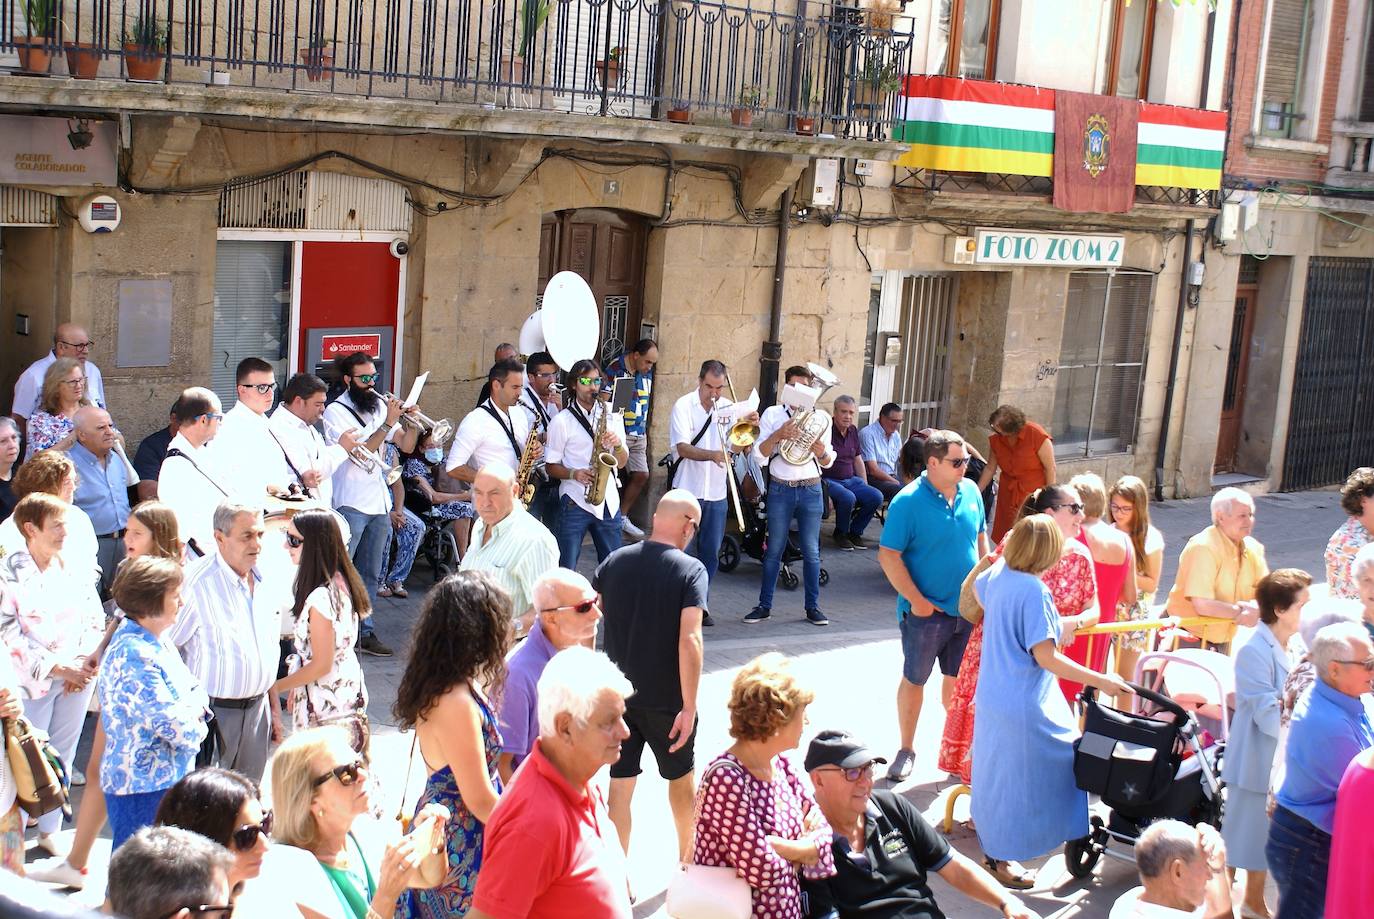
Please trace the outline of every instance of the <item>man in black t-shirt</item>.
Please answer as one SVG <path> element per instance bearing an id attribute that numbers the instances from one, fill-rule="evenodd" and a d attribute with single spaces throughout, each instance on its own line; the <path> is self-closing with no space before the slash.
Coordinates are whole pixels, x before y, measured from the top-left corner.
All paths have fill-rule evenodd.
<path id="1" fill-rule="evenodd" d="M 665 492 L 655 511 L 648 540 L 613 551 L 594 572 L 591 585 L 602 595 L 605 652 L 622 670 L 636 690 L 626 702 L 625 720 L 631 735 L 622 743 L 620 759 L 612 765 L 608 810 L 628 853 L 631 828 L 630 805 L 644 747 L 648 745 L 669 788 L 669 802 L 678 836 L 681 859 L 690 860 L 693 823 L 694 783 L 693 771 L 697 692 L 702 670 L 702 619 L 707 607 L 709 581 L 703 564 L 683 551 L 700 527 L 701 510 L 697 499 L 683 489 Z"/>
<path id="2" fill-rule="evenodd" d="M 973 861 L 952 848 L 909 801 L 891 791 L 873 789 L 873 764 L 886 763 L 855 738 L 841 731 L 828 730 L 818 733 L 809 746 L 804 765 L 811 777 L 817 802 L 834 833 L 832 847 L 837 874 L 819 881 L 802 880 L 809 919 L 838 915 L 842 919 L 945 919 L 926 878 L 931 870 L 966 896 L 1000 910 L 1007 919 L 1030 919 L 1036 915 Z"/>

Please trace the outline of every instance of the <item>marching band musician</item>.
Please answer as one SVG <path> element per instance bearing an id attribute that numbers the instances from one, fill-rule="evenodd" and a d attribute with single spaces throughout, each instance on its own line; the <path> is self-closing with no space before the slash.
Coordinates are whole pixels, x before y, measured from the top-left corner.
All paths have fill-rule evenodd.
<path id="1" fill-rule="evenodd" d="M 514 358 L 495 361 L 488 373 L 489 397 L 462 420 L 450 446 L 446 466 L 448 476 L 462 482 L 471 483 L 480 469 L 490 463 L 502 463 L 518 469 L 531 424 L 530 416 L 524 411 L 515 409 L 525 386 L 525 368 Z"/>
<path id="2" fill-rule="evenodd" d="M 332 507 L 333 476 L 339 467 L 347 463 L 349 452 L 358 442 L 354 434 L 357 429 L 341 432 L 337 444 L 327 444 L 315 426 L 322 420 L 327 404 L 326 396 L 327 386 L 323 380 L 311 373 L 298 373 L 290 378 L 283 389 L 281 403 L 272 413 L 269 420 L 269 432 L 275 442 L 274 446 L 293 479 L 323 504 Z"/>
<path id="3" fill-rule="evenodd" d="M 530 355 L 527 362 L 527 383 L 519 403 L 546 440 L 549 427 L 553 419 L 563 410 L 561 402 L 553 388 L 559 368 L 551 355 L 541 351 Z M 560 483 L 550 478 L 546 477 L 537 483 L 535 495 L 528 509 L 533 516 L 540 521 L 552 532 L 557 532 L 560 509 Z"/>
<path id="4" fill-rule="evenodd" d="M 179 431 L 170 442 L 158 476 L 158 498 L 171 507 L 177 519 L 179 532 L 196 557 L 215 550 L 213 519 L 215 508 L 231 497 L 227 482 L 208 444 L 216 435 L 224 416 L 219 398 L 213 391 L 202 387 L 192 387 L 183 391 L 174 409 Z"/>
<path id="5" fill-rule="evenodd" d="M 568 375 L 574 397 L 567 409 L 551 421 L 545 450 L 546 468 L 551 478 L 561 481 L 561 519 L 557 537 L 561 567 L 576 570 L 584 536 L 590 529 L 599 562 L 622 545 L 622 533 L 618 486 L 614 472 L 609 477 L 601 504 L 592 505 L 587 502 L 587 490 L 594 480 L 596 453 L 603 449 L 614 454 L 617 469 L 624 467 L 628 459 L 622 420 L 611 411 L 610 403 L 599 400 L 603 377 L 597 363 L 583 359 L 574 364 Z M 599 445 L 593 445 L 594 433 L 604 417 L 605 432 Z"/>
<path id="6" fill-rule="evenodd" d="M 225 413 L 211 450 L 231 492 L 250 504 L 262 504 L 268 491 L 282 492 L 292 480 L 279 458 L 280 453 L 268 430 L 268 412 L 274 400 L 276 385 L 273 367 L 261 358 L 247 356 L 236 367 L 236 404 Z"/>
<path id="7" fill-rule="evenodd" d="M 819 626 L 829 625 L 829 620 L 819 608 L 820 564 L 819 535 L 824 505 L 820 471 L 832 465 L 836 458 L 827 437 L 817 437 L 811 446 L 811 460 L 800 466 L 778 458 L 778 450 L 784 441 L 796 438 L 801 433 L 792 418 L 793 410 L 780 402 L 763 412 L 755 449 L 758 460 L 769 473 L 767 553 L 764 560 L 758 605 L 742 620 L 747 624 L 756 624 L 771 618 L 771 606 L 792 519 L 797 519 L 798 538 L 803 559 L 804 605 L 807 622 Z M 794 366 L 785 370 L 785 384 L 811 385 L 812 377 L 804 367 Z"/>
<path id="8" fill-rule="evenodd" d="M 338 465 L 333 476 L 333 506 L 346 520 L 350 529 L 348 550 L 367 590 L 373 610 L 386 547 L 391 539 L 391 493 L 386 481 L 386 469 L 379 461 L 370 472 L 351 460 Z M 326 442 L 342 445 L 345 434 L 355 430 L 359 443 L 376 457 L 387 439 L 402 441 L 399 420 L 404 408 L 398 399 L 381 397 L 374 388 L 379 376 L 372 358 L 364 352 L 355 352 L 337 360 L 341 380 L 348 389 L 327 405 L 323 415 Z M 361 620 L 357 648 L 361 653 L 388 658 L 393 653 L 375 633 L 374 616 Z"/>

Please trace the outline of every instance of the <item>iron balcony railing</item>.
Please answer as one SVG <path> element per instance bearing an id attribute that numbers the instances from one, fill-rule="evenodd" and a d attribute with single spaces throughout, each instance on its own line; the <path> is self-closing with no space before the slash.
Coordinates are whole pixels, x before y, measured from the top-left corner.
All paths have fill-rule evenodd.
<path id="1" fill-rule="evenodd" d="M 1048 197 L 1053 195 L 1053 180 L 1048 177 L 1041 177 L 991 173 L 949 172 L 923 170 L 912 170 L 897 180 L 897 187 L 929 192 L 964 192 L 984 194 L 1021 195 L 1032 197 Z M 1135 190 L 1136 203 L 1167 205 L 1179 207 L 1216 209 L 1220 207 L 1221 191 L 1157 186 L 1137 186 Z"/>
<path id="2" fill-rule="evenodd" d="M 235 86 L 616 116 L 735 124 L 741 127 L 885 138 L 896 109 L 899 78 L 912 70 L 912 19 L 858 9 L 857 2 L 663 0 L 33 0 L 0 4 L 0 53 L 19 53 L 21 69 L 47 73 Z"/>

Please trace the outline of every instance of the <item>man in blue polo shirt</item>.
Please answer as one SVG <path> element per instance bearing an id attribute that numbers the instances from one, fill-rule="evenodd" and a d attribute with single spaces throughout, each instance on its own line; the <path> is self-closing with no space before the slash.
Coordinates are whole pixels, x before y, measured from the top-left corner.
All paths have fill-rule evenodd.
<path id="1" fill-rule="evenodd" d="M 888 771 L 888 778 L 898 782 L 908 778 L 914 761 L 913 743 L 925 685 L 938 658 L 943 676 L 942 700 L 947 708 L 972 626 L 958 614 L 958 601 L 962 582 L 988 548 L 983 503 L 976 484 L 963 476 L 971 454 L 958 433 L 937 429 L 927 438 L 925 472 L 896 495 L 890 504 L 880 542 L 879 561 L 889 582 L 898 593 L 897 607 L 905 663 L 896 698 L 901 746 Z"/>

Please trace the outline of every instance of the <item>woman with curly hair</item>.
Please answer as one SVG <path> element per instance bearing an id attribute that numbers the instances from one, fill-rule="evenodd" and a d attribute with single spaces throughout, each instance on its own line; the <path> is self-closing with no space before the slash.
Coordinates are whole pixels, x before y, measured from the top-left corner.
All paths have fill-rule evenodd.
<path id="1" fill-rule="evenodd" d="M 698 793 L 693 862 L 700 865 L 733 868 L 752 888 L 753 919 L 799 919 L 803 915 L 798 870 L 810 880 L 835 875 L 831 843 L 833 835 L 813 797 L 789 759 L 781 754 L 797 747 L 806 722 L 805 711 L 815 695 L 796 681 L 785 657 L 775 652 L 762 655 L 745 665 L 734 679 L 728 704 L 733 745 L 711 763 L 703 773 Z"/>
<path id="2" fill-rule="evenodd" d="M 416 804 L 417 813 L 433 802 L 446 807 L 450 815 L 444 831 L 450 871 L 442 885 L 429 890 L 407 890 L 398 903 L 397 917 L 444 917 L 465 915 L 471 907 L 473 890 L 481 863 L 483 831 L 502 789 L 497 768 L 502 745 L 492 698 L 498 694 L 506 676 L 505 656 L 509 645 L 509 624 L 512 617 L 511 598 L 486 572 L 466 571 L 451 575 L 434 587 L 427 597 L 412 635 L 413 651 L 392 708 L 400 730 L 413 730 L 412 763 L 417 750 L 430 776 Z"/>
<path id="3" fill-rule="evenodd" d="M 999 486 L 991 534 L 993 542 L 1000 542 L 1016 521 L 1023 503 L 1032 492 L 1056 482 L 1056 466 L 1052 439 L 1047 431 L 1035 422 L 1028 421 L 1024 412 L 1015 406 L 1004 404 L 996 408 L 990 416 L 989 460 L 978 482 L 980 491 L 985 491 L 996 476 Z"/>
<path id="4" fill-rule="evenodd" d="M 1359 589 L 1351 572 L 1352 562 L 1361 548 L 1374 540 L 1374 468 L 1360 467 L 1351 473 L 1341 490 L 1341 506 L 1349 517 L 1330 537 L 1324 555 L 1329 596 L 1347 599 L 1360 599 Z"/>

